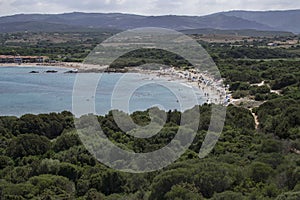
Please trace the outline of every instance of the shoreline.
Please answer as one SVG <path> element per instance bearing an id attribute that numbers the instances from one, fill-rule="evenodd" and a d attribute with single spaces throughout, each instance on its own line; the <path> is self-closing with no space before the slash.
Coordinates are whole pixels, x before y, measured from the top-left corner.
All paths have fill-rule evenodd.
<path id="1" fill-rule="evenodd" d="M 0 63 L 0 67 L 50 67 L 65 68 L 69 69 L 94 70 L 98 69 L 99 71 L 99 67 L 103 67 L 101 68 L 105 69 L 103 68 L 107 66 L 94 65 L 78 63 L 59 62 L 57 63 L 24 63 L 20 64 L 14 63 Z"/>
<path id="2" fill-rule="evenodd" d="M 162 79 L 162 78 L 168 81 L 175 81 L 198 90 L 203 93 L 203 94 L 206 100 L 207 99 L 206 103 L 211 104 L 211 103 L 224 105 L 228 105 L 229 96 L 227 96 L 225 89 L 220 82 L 219 80 L 218 84 L 213 78 L 201 73 L 192 73 L 187 71 L 177 70 L 174 68 L 167 69 L 161 70 L 145 70 L 138 68 L 133 68 L 133 70 L 128 72 L 131 73 L 137 73 L 151 76 Z M 186 78 L 190 76 L 196 78 L 194 79 Z M 189 75 L 183 76 L 184 73 Z"/>
<path id="3" fill-rule="evenodd" d="M 19 65 L 15 63 L 0 63 L 0 67 L 44 67 L 63 68 L 68 69 L 77 73 L 131 73 L 135 73 L 149 76 L 153 79 L 158 78 L 168 81 L 178 82 L 186 85 L 187 87 L 190 86 L 198 90 L 203 93 L 203 97 L 207 100 L 206 103 L 211 104 L 211 103 L 225 105 L 229 104 L 228 100 L 231 98 L 226 94 L 225 88 L 222 85 L 222 80 L 215 80 L 211 77 L 206 74 L 198 72 L 183 71 L 178 69 L 173 68 L 154 70 L 147 70 L 136 67 L 129 68 L 125 68 L 121 70 L 107 70 L 108 66 L 93 65 L 91 64 L 77 63 L 59 62 L 57 63 L 23 63 Z"/>

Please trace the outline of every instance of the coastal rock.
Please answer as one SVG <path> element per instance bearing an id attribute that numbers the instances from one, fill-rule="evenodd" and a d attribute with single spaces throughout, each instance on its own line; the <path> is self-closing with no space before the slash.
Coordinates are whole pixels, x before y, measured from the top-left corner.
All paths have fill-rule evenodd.
<path id="1" fill-rule="evenodd" d="M 78 73 L 78 70 L 70 70 L 65 72 L 63 73 Z"/>
<path id="2" fill-rule="evenodd" d="M 53 70 L 47 70 L 46 73 L 57 73 L 59 71 Z"/>

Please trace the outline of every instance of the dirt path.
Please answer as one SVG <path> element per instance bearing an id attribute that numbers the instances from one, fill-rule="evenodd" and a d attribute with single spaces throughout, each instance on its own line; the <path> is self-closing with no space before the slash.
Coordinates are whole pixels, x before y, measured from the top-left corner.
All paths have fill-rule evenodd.
<path id="1" fill-rule="evenodd" d="M 253 112 L 253 108 L 249 109 L 251 112 L 254 118 L 255 124 L 256 131 L 259 127 L 259 123 L 258 116 Z"/>
<path id="2" fill-rule="evenodd" d="M 291 151 L 292 152 L 296 154 L 300 155 L 300 151 L 294 148 L 292 148 Z"/>

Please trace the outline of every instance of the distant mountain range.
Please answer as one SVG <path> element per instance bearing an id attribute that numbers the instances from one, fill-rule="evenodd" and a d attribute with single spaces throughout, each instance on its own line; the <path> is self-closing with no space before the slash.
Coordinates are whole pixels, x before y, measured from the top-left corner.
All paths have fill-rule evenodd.
<path id="1" fill-rule="evenodd" d="M 212 29 L 227 30 L 242 30 L 249 29 L 261 31 L 283 31 L 287 32 L 300 33 L 300 10 L 291 10 L 289 11 L 263 11 L 259 12 L 253 11 L 232 11 L 212 14 L 205 16 L 178 16 L 174 15 L 156 16 L 145 16 L 128 14 L 112 13 L 107 14 L 99 13 L 79 13 L 79 12 L 60 14 L 21 14 L 10 16 L 0 17 L 0 32 L 6 32 L 29 31 L 35 32 L 39 31 L 43 32 L 56 31 L 72 31 L 106 29 L 112 29 L 123 30 L 141 27 L 159 27 L 180 30 L 195 30 L 204 29 L 208 30 Z"/>
<path id="2" fill-rule="evenodd" d="M 290 36 L 294 36 L 295 34 L 291 32 L 281 31 L 267 31 L 250 29 L 232 30 L 225 30 L 215 29 L 211 29 L 207 28 L 209 29 L 191 29 L 183 30 L 179 31 L 181 32 L 188 35 L 195 34 L 199 34 L 206 35 L 210 34 L 211 35 L 226 35 L 239 36 L 258 37 L 266 37 L 285 36 L 283 37 Z"/>

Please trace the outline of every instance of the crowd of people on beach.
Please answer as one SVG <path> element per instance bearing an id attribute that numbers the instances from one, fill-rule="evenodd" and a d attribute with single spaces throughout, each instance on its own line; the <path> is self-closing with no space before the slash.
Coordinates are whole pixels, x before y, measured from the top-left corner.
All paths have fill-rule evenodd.
<path id="1" fill-rule="evenodd" d="M 177 69 L 174 67 L 170 68 L 160 69 L 157 74 L 160 78 L 160 76 L 165 76 L 170 77 L 177 80 L 178 79 L 183 80 L 190 84 L 194 87 L 198 87 L 203 93 L 205 98 L 206 98 L 207 103 L 212 103 L 226 105 L 230 102 L 230 95 L 226 95 L 226 87 L 224 87 L 222 79 L 216 79 L 211 76 L 210 76 L 208 72 L 199 72 L 201 71 L 195 69 L 185 70 Z"/>

